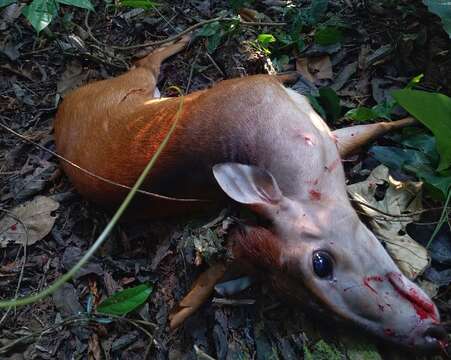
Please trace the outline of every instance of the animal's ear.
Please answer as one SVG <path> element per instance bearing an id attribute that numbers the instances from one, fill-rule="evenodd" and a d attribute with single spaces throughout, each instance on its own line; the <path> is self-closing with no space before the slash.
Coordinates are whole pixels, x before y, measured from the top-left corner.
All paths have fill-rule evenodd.
<path id="1" fill-rule="evenodd" d="M 277 205 L 283 199 L 283 195 L 279 188 L 277 183 L 273 176 L 267 171 L 258 167 L 236 163 L 221 163 L 213 166 L 213 174 L 223 191 L 231 198 L 237 202 L 259 208 L 267 208 L 272 205 Z"/>

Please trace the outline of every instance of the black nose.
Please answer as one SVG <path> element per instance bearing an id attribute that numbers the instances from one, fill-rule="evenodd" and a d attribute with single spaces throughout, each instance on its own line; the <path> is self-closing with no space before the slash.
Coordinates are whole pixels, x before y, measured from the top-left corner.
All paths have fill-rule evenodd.
<path id="1" fill-rule="evenodd" d="M 426 329 L 426 330 L 423 335 L 427 342 L 436 342 L 440 344 L 440 346 L 447 346 L 448 340 L 448 336 L 447 332 L 443 326 L 437 325 L 433 325 Z"/>

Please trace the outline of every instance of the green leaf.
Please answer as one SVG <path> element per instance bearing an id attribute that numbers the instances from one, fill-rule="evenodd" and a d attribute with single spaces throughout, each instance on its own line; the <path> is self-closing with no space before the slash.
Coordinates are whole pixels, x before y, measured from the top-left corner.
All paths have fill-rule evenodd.
<path id="1" fill-rule="evenodd" d="M 319 89 L 319 101 L 320 105 L 324 108 L 329 118 L 332 122 L 336 122 L 341 115 L 341 111 L 340 100 L 338 96 L 334 90 L 325 86 L 324 88 Z"/>
<path id="2" fill-rule="evenodd" d="M 230 5 L 234 10 L 238 12 L 241 8 L 245 7 L 246 3 L 247 5 L 247 0 L 230 0 L 228 1 Z"/>
<path id="3" fill-rule="evenodd" d="M 325 46 L 335 44 L 342 41 L 343 39 L 343 34 L 341 30 L 339 28 L 335 27 L 322 27 L 317 29 L 316 29 L 314 37 L 314 39 L 317 44 Z"/>
<path id="4" fill-rule="evenodd" d="M 335 345 L 329 344 L 323 340 L 321 340 L 316 343 L 311 350 L 304 344 L 303 351 L 304 349 L 304 359 L 309 360 L 343 360 L 344 356 Z"/>
<path id="5" fill-rule="evenodd" d="M 216 21 L 211 23 L 204 25 L 200 31 L 198 32 L 196 36 L 205 37 L 207 38 L 207 50 L 209 53 L 213 53 L 219 45 L 225 33 L 219 22 Z"/>
<path id="6" fill-rule="evenodd" d="M 395 147 L 383 146 L 374 146 L 370 148 L 370 153 L 380 162 L 392 169 L 405 171 L 413 174 L 430 186 L 440 192 L 442 198 L 445 198 L 451 186 L 451 174 L 440 174 L 435 171 L 435 164 L 431 156 L 419 151 L 411 149 L 403 149 Z"/>
<path id="7" fill-rule="evenodd" d="M 450 1 L 446 0 L 423 0 L 423 3 L 428 7 L 429 11 L 439 16 L 441 19 L 444 30 L 448 33 L 448 34 L 451 39 L 451 5 Z"/>
<path id="8" fill-rule="evenodd" d="M 55 0 L 59 3 L 72 6 L 83 8 L 92 11 L 94 11 L 94 8 L 90 0 Z"/>
<path id="9" fill-rule="evenodd" d="M 316 112 L 324 119 L 326 119 L 327 115 L 325 110 L 324 109 L 319 103 L 316 97 L 315 97 L 311 95 L 305 95 L 308 99 L 310 103 Z"/>
<path id="10" fill-rule="evenodd" d="M 272 59 L 273 66 L 274 66 L 277 72 L 281 72 L 284 71 L 284 67 L 288 64 L 290 59 L 289 59 L 288 55 L 284 54 L 276 58 Z"/>
<path id="11" fill-rule="evenodd" d="M 49 25 L 56 14 L 57 14 L 58 8 L 57 4 L 55 0 L 34 0 L 31 4 L 26 6 L 22 11 L 23 15 L 27 18 L 33 27 L 36 31 L 38 33 Z"/>
<path id="12" fill-rule="evenodd" d="M 217 48 L 220 44 L 223 36 L 223 32 L 222 31 L 218 31 L 218 32 L 208 38 L 207 43 L 207 50 L 209 53 L 213 53 Z"/>
<path id="13" fill-rule="evenodd" d="M 419 74 L 410 80 L 409 82 L 405 87 L 405 89 L 411 89 L 416 86 L 420 84 L 424 76 L 424 74 Z"/>
<path id="14" fill-rule="evenodd" d="M 391 119 L 390 116 L 397 104 L 396 100 L 390 99 L 389 100 L 385 100 L 382 102 L 372 107 L 372 109 L 377 115 L 377 117 L 383 118 L 389 120 Z"/>
<path id="15" fill-rule="evenodd" d="M 198 31 L 197 36 L 208 37 L 212 36 L 221 30 L 221 26 L 218 20 L 214 22 L 210 23 L 203 26 L 199 32 Z"/>
<path id="16" fill-rule="evenodd" d="M 127 314 L 141 305 L 146 301 L 152 292 L 154 286 L 150 284 L 142 284 L 135 287 L 129 288 L 114 294 L 110 297 L 101 303 L 97 308 L 97 312 L 99 313 L 117 315 L 121 316 Z"/>
<path id="17" fill-rule="evenodd" d="M 437 93 L 430 93 L 422 91 L 407 89 L 393 91 L 393 96 L 401 106 L 417 119 L 430 129 L 436 138 L 437 142 L 437 149 L 440 155 L 440 162 L 437 169 L 439 172 L 451 167 L 451 99 L 445 95 Z"/>
<path id="18" fill-rule="evenodd" d="M 378 116 L 377 112 L 370 108 L 362 106 L 354 109 L 349 110 L 344 116 L 349 119 L 356 121 L 362 121 L 362 122 L 376 119 Z"/>
<path id="19" fill-rule="evenodd" d="M 310 22 L 311 24 L 315 24 L 319 22 L 321 19 L 326 13 L 328 6 L 329 1 L 327 0 L 312 0 L 312 4 L 309 10 L 309 14 Z"/>
<path id="20" fill-rule="evenodd" d="M 257 38 L 258 43 L 265 49 L 267 50 L 270 44 L 276 42 L 276 38 L 271 34 L 266 34 L 262 33 L 264 34 L 259 34 Z"/>
<path id="21" fill-rule="evenodd" d="M 0 8 L 3 7 L 5 7 L 11 4 L 16 2 L 16 0 L 0 0 Z"/>

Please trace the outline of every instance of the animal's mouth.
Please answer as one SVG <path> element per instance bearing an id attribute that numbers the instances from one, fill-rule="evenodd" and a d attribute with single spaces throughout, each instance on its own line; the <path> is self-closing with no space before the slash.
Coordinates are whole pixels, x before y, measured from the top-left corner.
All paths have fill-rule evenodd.
<path id="1" fill-rule="evenodd" d="M 412 344 L 412 346 L 418 346 L 425 351 L 430 352 L 443 351 L 445 354 L 448 346 L 448 335 L 445 329 L 439 325 L 440 322 L 438 310 L 432 301 L 427 297 L 417 288 L 405 282 L 402 275 L 397 272 L 387 273 L 386 277 L 397 293 L 411 304 L 415 311 L 419 320 L 419 324 L 422 324 L 421 328 L 428 327 L 423 332 L 417 335 L 420 343 L 415 344 L 415 340 Z"/>
<path id="2" fill-rule="evenodd" d="M 402 278 L 401 274 L 392 272 L 392 273 L 387 274 L 387 278 L 395 290 L 404 298 L 409 301 L 414 308 L 420 320 L 424 320 L 429 319 L 435 324 L 439 323 L 439 317 L 437 309 L 435 305 L 426 297 L 422 294 L 418 292 L 416 288 L 405 284 Z"/>

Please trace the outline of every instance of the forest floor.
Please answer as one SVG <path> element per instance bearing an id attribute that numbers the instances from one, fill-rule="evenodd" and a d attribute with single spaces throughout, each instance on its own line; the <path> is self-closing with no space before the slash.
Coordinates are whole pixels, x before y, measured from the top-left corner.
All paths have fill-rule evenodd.
<path id="1" fill-rule="evenodd" d="M 0 10 L 0 121 L 3 126 L 0 130 L 0 300 L 34 293 L 47 287 L 72 267 L 103 230 L 112 215 L 80 197 L 61 170 L 58 159 L 45 149 L 54 150 L 53 123 L 58 105 L 68 91 L 88 82 L 118 75 L 154 46 L 128 47 L 165 40 L 193 26 L 195 35 L 189 47 L 163 64 L 158 86 L 163 96 L 177 96 L 174 85 L 186 93 L 210 87 L 220 80 L 255 74 L 297 70 L 304 77 L 293 86 L 296 90 L 315 98 L 332 128 L 342 127 L 353 122 L 343 116 L 346 110 L 387 102 L 391 89 L 402 88 L 417 75 L 424 74 L 419 88 L 451 95 L 451 67 L 450 42 L 436 17 L 430 14 L 420 1 L 359 1 L 343 0 L 317 1 L 329 7 L 313 9 L 307 1 L 266 0 L 261 2 L 193 0 L 164 2 L 147 10 L 122 6 L 108 1 L 94 2 L 96 13 L 61 4 L 58 17 L 39 36 L 20 13 L 21 5 L 15 3 Z M 272 291 L 264 280 L 224 303 L 217 295 L 175 332 L 168 332 L 168 315 L 196 278 L 221 251 L 222 236 L 230 214 L 236 214 L 236 210 L 228 208 L 200 216 L 167 221 L 150 221 L 118 225 L 106 243 L 80 272 L 53 295 L 31 305 L 0 311 L 0 359 L 303 359 L 411 359 L 412 355 L 322 317 L 303 312 L 302 306 L 288 306 L 283 296 Z M 448 285 L 451 280 L 451 234 L 446 223 L 429 250 L 432 262 L 418 279 L 432 293 L 446 326 L 451 319 L 451 298 Z M 147 304 L 124 317 L 92 321 L 89 314 L 93 307 L 116 292 L 143 283 L 152 283 L 154 288 Z M 379 163 L 368 151 L 345 162 L 348 183 L 362 182 Z M 431 210 L 404 229 L 414 239 L 425 246 L 433 232 L 441 211 Z M 422 202 L 425 209 L 440 208 L 441 202 L 423 195 Z M 416 180 L 410 175 L 397 171 L 392 174 L 403 181 Z M 23 224 L 29 228 L 27 244 L 23 245 Z M 398 109 L 397 117 L 407 115 Z M 219 17 L 218 22 L 204 22 Z M 390 144 L 390 138 L 379 143 Z"/>

